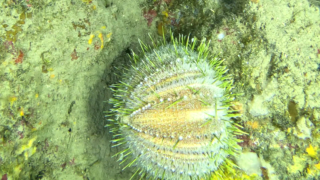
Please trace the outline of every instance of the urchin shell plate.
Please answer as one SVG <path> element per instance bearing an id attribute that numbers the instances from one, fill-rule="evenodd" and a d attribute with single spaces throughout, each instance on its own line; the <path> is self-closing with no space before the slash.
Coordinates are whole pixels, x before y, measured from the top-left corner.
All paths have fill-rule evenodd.
<path id="1" fill-rule="evenodd" d="M 151 49 L 141 43 L 144 55 L 140 58 L 134 54 L 133 58 L 134 64 L 123 76 L 121 82 L 112 86 L 114 97 L 109 101 L 114 107 L 111 111 L 116 118 L 110 119 L 113 133 L 115 146 L 122 145 L 125 149 L 118 153 L 119 159 L 125 168 L 129 166 L 134 166 L 138 169 L 135 174 L 142 176 L 166 179 L 190 179 L 208 176 L 226 161 L 228 156 L 234 154 L 239 148 L 234 133 L 238 131 L 230 118 L 237 115 L 231 113 L 229 109 L 233 97 L 230 93 L 231 83 L 225 74 L 226 69 L 220 65 L 221 61 L 214 57 L 208 59 L 208 46 L 203 41 L 195 51 L 196 42 L 189 44 L 186 38 L 180 37 L 179 40 L 173 39 L 171 43 L 164 43 Z"/>

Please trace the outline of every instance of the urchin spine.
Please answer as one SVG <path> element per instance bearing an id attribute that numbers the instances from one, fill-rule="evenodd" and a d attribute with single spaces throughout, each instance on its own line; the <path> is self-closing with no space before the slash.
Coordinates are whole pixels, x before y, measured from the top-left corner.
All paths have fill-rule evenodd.
<path id="1" fill-rule="evenodd" d="M 125 149 L 115 155 L 120 155 L 120 164 L 127 163 L 123 169 L 137 164 L 137 171 L 133 174 L 143 176 L 147 174 L 151 177 L 170 179 L 190 178 L 196 176 L 202 177 L 217 169 L 222 164 L 226 164 L 228 155 L 233 155 L 239 148 L 233 132 L 241 132 L 230 120 L 230 116 L 238 116 L 229 112 L 230 103 L 233 99 L 233 95 L 229 93 L 232 87 L 230 82 L 225 74 L 227 69 L 219 65 L 223 62 L 214 58 L 207 60 L 209 45 L 202 41 L 195 52 L 196 38 L 189 46 L 189 40 L 179 35 L 179 40 L 172 38 L 173 43 L 152 48 L 148 47 L 141 42 L 141 47 L 144 53 L 141 59 L 134 53 L 132 57 L 134 64 L 128 71 L 121 82 L 111 87 L 116 96 L 109 101 L 115 106 L 111 110 L 117 119 L 109 119 L 114 126 L 111 130 L 114 134 L 114 146 L 125 145 Z M 174 113 L 178 111 L 183 112 L 181 107 L 189 107 L 192 103 L 184 105 L 190 99 L 198 103 L 198 108 L 209 107 L 209 109 L 197 112 L 193 111 L 187 112 L 187 117 L 194 119 L 198 117 L 206 120 L 193 128 L 202 129 L 206 126 L 211 125 L 214 131 L 208 134 L 198 134 L 189 127 L 189 135 L 186 135 L 182 128 L 182 134 L 175 133 L 174 129 L 167 128 L 162 130 L 149 122 L 154 115 L 146 112 L 158 111 L 155 115 L 167 112 Z M 184 145 L 188 147 L 188 138 L 200 138 L 211 137 L 203 142 L 204 144 L 191 151 L 183 149 Z M 194 158 L 207 159 L 195 162 L 186 162 Z M 214 129 L 213 123 L 220 124 L 223 129 Z M 157 142 L 154 138 L 162 138 L 162 143 Z M 178 157 L 186 160 L 176 162 Z M 206 153 L 205 157 L 196 155 Z M 173 118 L 180 118 L 179 114 Z M 182 94 L 189 91 L 188 95 Z M 177 124 L 175 128 L 181 128 Z"/>

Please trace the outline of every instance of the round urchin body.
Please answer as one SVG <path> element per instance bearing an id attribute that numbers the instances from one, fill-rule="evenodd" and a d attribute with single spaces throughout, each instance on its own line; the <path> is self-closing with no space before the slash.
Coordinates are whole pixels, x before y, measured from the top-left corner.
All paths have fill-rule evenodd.
<path id="1" fill-rule="evenodd" d="M 141 43 L 144 54 L 140 57 L 133 55 L 133 64 L 123 76 L 119 83 L 111 86 L 115 96 L 109 100 L 113 107 L 110 115 L 116 118 L 109 119 L 114 137 L 115 146 L 123 145 L 123 150 L 116 154 L 124 167 L 135 166 L 137 169 L 133 176 L 137 174 L 141 176 L 152 177 L 164 179 L 195 179 L 208 176 L 222 166 L 228 164 L 228 156 L 234 154 L 239 148 L 234 133 L 240 131 L 234 125 L 230 117 L 235 116 L 230 109 L 230 103 L 234 96 L 230 93 L 231 85 L 229 78 L 225 75 L 226 69 L 220 65 L 221 61 L 214 57 L 209 58 L 208 46 L 204 41 L 197 46 L 196 40 L 189 44 L 188 38 L 180 37 L 176 40 L 171 36 L 171 43 L 164 42 L 160 45 L 153 48 L 147 47 Z"/>

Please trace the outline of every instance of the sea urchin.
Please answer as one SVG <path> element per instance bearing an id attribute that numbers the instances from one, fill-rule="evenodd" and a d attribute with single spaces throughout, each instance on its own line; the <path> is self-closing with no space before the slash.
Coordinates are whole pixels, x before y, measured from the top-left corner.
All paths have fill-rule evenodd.
<path id="1" fill-rule="evenodd" d="M 175 40 L 171 34 L 171 42 L 167 43 L 165 40 L 159 45 L 153 42 L 154 47 L 148 47 L 140 42 L 144 54 L 140 57 L 134 54 L 132 55 L 133 64 L 122 77 L 121 81 L 111 86 L 114 96 L 109 102 L 114 106 L 108 116 L 110 123 L 114 146 L 123 146 L 123 150 L 116 154 L 124 167 L 136 166 L 136 171 L 133 176 L 138 174 L 142 177 L 166 179 L 196 179 L 207 176 L 230 163 L 227 156 L 232 155 L 239 150 L 238 141 L 235 137 L 235 133 L 241 133 L 230 118 L 237 115 L 229 108 L 234 96 L 230 93 L 232 88 L 230 79 L 226 74 L 226 68 L 220 65 L 222 61 L 216 57 L 209 55 L 208 44 L 204 41 L 197 43 L 196 39 L 192 39 L 192 43 L 188 42 L 190 38 L 181 36 Z"/>

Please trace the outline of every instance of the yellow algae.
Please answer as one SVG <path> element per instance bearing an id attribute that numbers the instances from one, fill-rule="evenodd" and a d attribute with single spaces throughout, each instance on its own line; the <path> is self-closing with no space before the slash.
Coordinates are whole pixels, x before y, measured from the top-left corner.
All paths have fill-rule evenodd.
<path id="1" fill-rule="evenodd" d="M 258 129 L 259 127 L 259 122 L 257 121 L 247 121 L 246 125 L 247 123 L 247 127 L 248 126 L 252 129 Z"/>
<path id="2" fill-rule="evenodd" d="M 100 38 L 101 44 L 101 48 L 100 46 L 101 50 L 104 46 L 103 36 L 102 33 L 99 33 L 98 37 Z"/>
<path id="3" fill-rule="evenodd" d="M 302 172 L 305 167 L 306 159 L 298 156 L 293 156 L 293 160 L 294 164 L 290 166 L 287 167 L 287 170 L 292 173 L 297 173 Z"/>
<path id="4" fill-rule="evenodd" d="M 89 45 L 92 44 L 93 38 L 96 37 L 92 34 L 91 34 L 89 39 L 88 42 Z"/>
<path id="5" fill-rule="evenodd" d="M 14 167 L 14 174 L 17 175 L 21 172 L 22 166 L 22 164 L 20 164 Z"/>
<path id="6" fill-rule="evenodd" d="M 33 137 L 35 138 L 30 139 L 26 144 L 22 145 L 20 149 L 17 150 L 17 154 L 20 154 L 27 150 L 28 150 L 32 147 L 33 143 L 36 139 L 38 137 Z"/>
<path id="7" fill-rule="evenodd" d="M 106 35 L 107 38 L 111 38 L 112 32 L 111 32 Z"/>
<path id="8" fill-rule="evenodd" d="M 38 148 L 34 147 L 33 148 L 31 152 L 32 155 L 36 153 L 37 149 Z"/>
<path id="9" fill-rule="evenodd" d="M 166 11 L 162 11 L 162 15 L 165 15 L 163 16 L 168 17 L 168 10 L 164 10 Z"/>
<path id="10" fill-rule="evenodd" d="M 230 173 L 226 172 L 213 173 L 210 178 L 210 180 L 220 180 L 222 179 L 221 176 L 224 176 L 223 180 L 250 180 L 257 179 L 255 178 L 259 175 L 253 174 L 250 176 L 242 172 L 239 172 L 238 170 L 237 174 Z M 206 180 L 202 178 L 201 178 L 201 180 Z"/>
<path id="11" fill-rule="evenodd" d="M 26 160 L 34 154 L 36 153 L 36 147 L 32 147 L 34 148 L 30 149 L 24 153 L 25 160 Z"/>
<path id="12" fill-rule="evenodd" d="M 307 170 L 307 174 L 311 176 L 314 176 L 319 173 L 320 167 L 320 163 L 316 164 L 315 163 L 313 168 L 313 166 L 308 167 L 306 170 Z"/>
<path id="13" fill-rule="evenodd" d="M 106 42 L 109 42 L 111 40 L 112 32 L 111 32 L 106 35 L 107 39 Z"/>
<path id="14" fill-rule="evenodd" d="M 308 175 L 313 176 L 315 176 L 317 173 L 317 169 L 313 168 L 307 168 L 306 170 Z"/>
<path id="15" fill-rule="evenodd" d="M 92 0 L 82 0 L 82 2 L 86 2 L 84 3 L 88 4 L 92 3 Z"/>
<path id="16" fill-rule="evenodd" d="M 28 152 L 25 152 L 24 154 L 25 160 L 28 160 L 29 156 Z"/>
<path id="17" fill-rule="evenodd" d="M 25 160 L 29 160 L 27 159 L 32 156 L 32 155 L 36 153 L 36 149 L 38 148 L 34 147 L 31 149 L 31 148 L 27 150 L 24 154 L 25 158 Z"/>
<path id="18" fill-rule="evenodd" d="M 312 158 L 316 158 L 317 155 L 316 148 L 315 148 L 310 144 L 311 145 L 307 148 L 306 149 L 306 153 L 307 151 L 308 155 L 312 157 Z"/>
<path id="19" fill-rule="evenodd" d="M 10 98 L 9 96 L 10 105 L 11 107 L 16 100 L 17 102 L 17 97 L 13 96 L 11 96 Z"/>
<path id="20" fill-rule="evenodd" d="M 24 111 L 22 109 L 20 112 L 20 116 L 24 116 Z"/>

